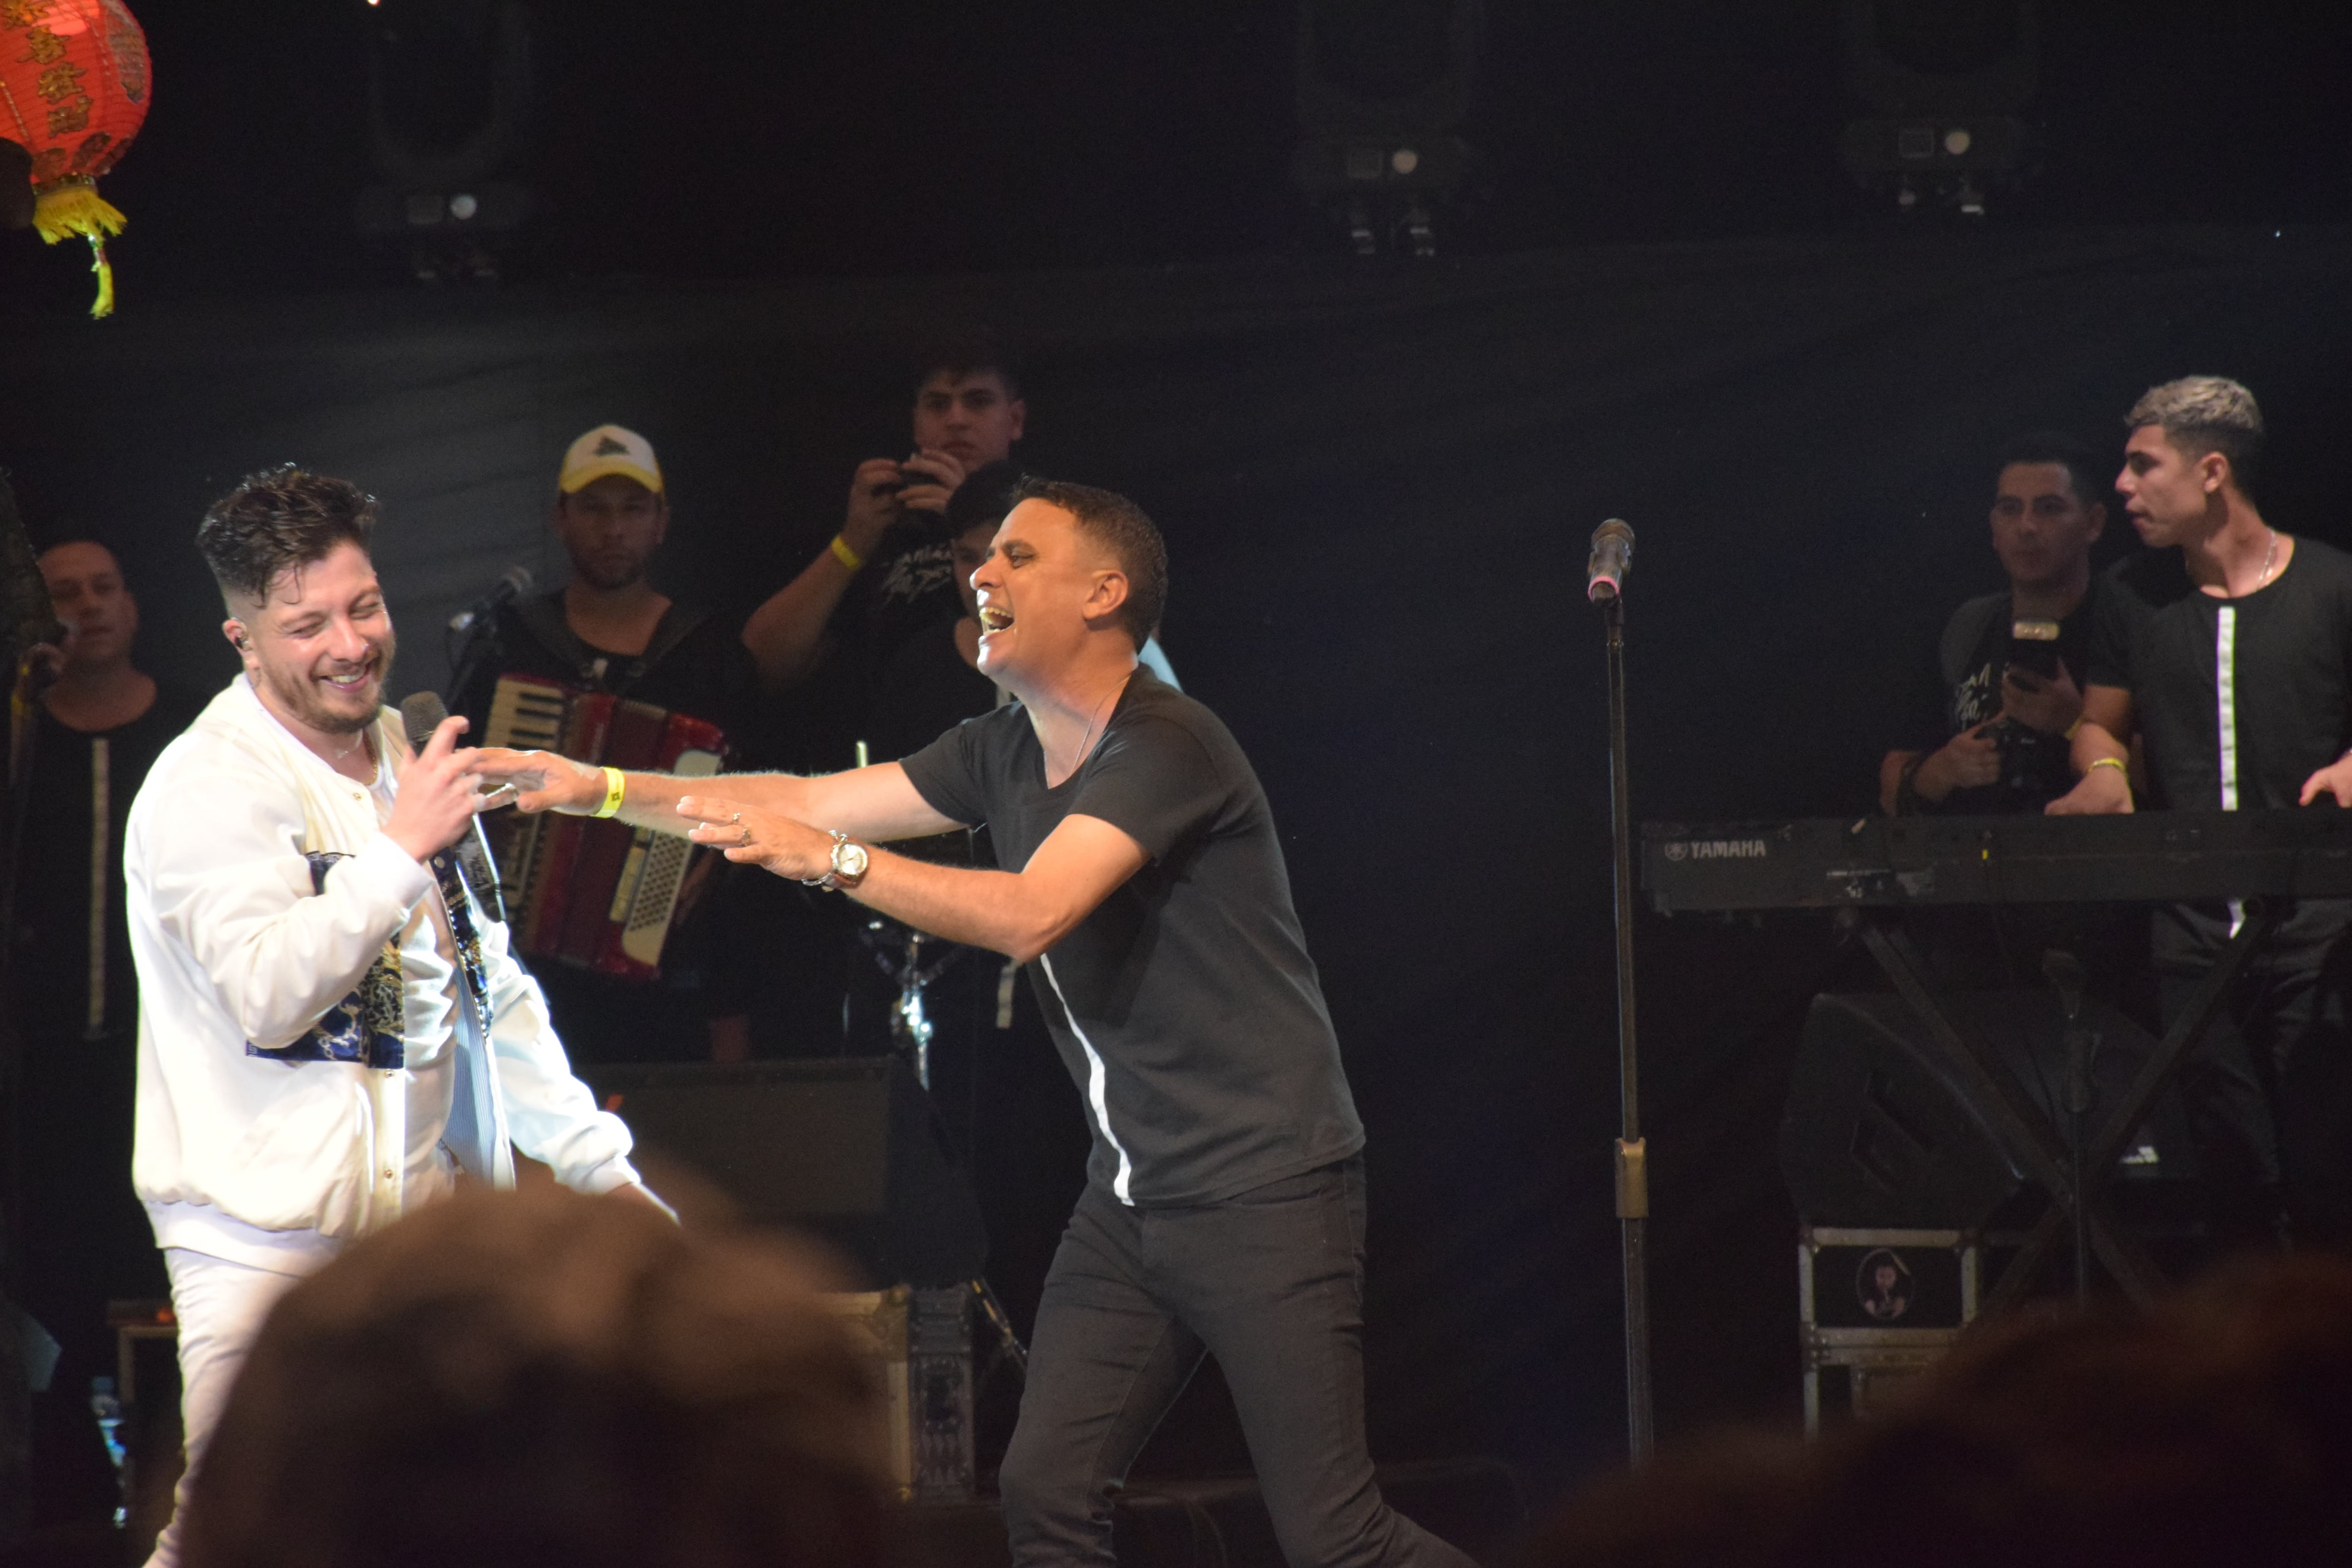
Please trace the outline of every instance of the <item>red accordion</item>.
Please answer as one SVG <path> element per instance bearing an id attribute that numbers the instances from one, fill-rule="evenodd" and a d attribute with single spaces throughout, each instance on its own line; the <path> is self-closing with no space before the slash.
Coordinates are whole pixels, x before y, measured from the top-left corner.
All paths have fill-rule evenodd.
<path id="1" fill-rule="evenodd" d="M 500 813 L 493 846 L 502 868 L 514 949 L 522 955 L 634 980 L 655 981 L 695 848 L 687 839 L 612 821 L 550 814 L 532 816 Z M 718 773 L 725 759 L 725 736 L 718 727 L 700 720 L 606 694 L 580 691 L 538 679 L 509 674 L 499 679 L 482 742 L 485 745 L 544 750 L 594 764 L 698 777 Z"/>

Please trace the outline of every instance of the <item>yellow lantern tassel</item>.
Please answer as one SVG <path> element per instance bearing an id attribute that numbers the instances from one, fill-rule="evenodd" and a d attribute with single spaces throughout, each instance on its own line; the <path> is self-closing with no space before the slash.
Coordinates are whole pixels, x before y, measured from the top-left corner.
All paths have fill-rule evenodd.
<path id="1" fill-rule="evenodd" d="M 93 251 L 93 271 L 98 275 L 98 294 L 91 311 L 93 319 L 102 319 L 112 312 L 114 301 L 112 271 L 104 248 L 105 238 L 121 233 L 127 223 L 123 215 L 98 195 L 92 181 L 69 179 L 38 192 L 34 224 L 46 243 L 56 244 L 74 235 L 87 238 Z"/>

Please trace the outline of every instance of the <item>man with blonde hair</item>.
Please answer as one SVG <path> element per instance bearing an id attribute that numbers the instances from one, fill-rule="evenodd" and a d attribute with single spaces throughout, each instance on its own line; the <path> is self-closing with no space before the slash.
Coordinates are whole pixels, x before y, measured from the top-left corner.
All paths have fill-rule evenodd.
<path id="1" fill-rule="evenodd" d="M 2233 380 L 2197 375 L 2153 387 L 2130 410 L 2125 464 L 2116 482 L 2127 517 L 2151 551 L 2120 563 L 2101 592 L 2072 762 L 2080 782 L 2046 809 L 2054 814 L 2129 812 L 2137 805 L 2180 810 L 2288 809 L 2325 800 L 2352 805 L 2352 555 L 2273 527 L 2254 500 L 2265 426 L 2252 393 Z M 2352 1231 L 2352 1183 L 2345 1137 L 2352 1098 L 2352 1039 L 2342 973 L 2352 900 L 2285 900 L 2276 932 L 2248 962 L 2180 1081 L 2219 1240 L 2275 1247 L 2283 1216 L 2302 1240 L 2344 1240 Z M 2238 901 L 2158 907 L 2151 941 L 2165 1016 L 2177 1019 L 2245 915 Z M 2136 804 L 2126 771 L 2134 736 L 2144 744 L 2150 798 Z"/>

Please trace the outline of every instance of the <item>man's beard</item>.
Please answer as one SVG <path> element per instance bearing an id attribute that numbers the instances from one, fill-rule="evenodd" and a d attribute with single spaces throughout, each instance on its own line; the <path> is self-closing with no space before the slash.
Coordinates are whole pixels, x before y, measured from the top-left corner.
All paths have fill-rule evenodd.
<path id="1" fill-rule="evenodd" d="M 388 633 L 381 644 L 372 648 L 375 658 L 374 678 L 378 698 L 362 714 L 350 715 L 329 707 L 315 680 L 306 674 L 289 679 L 281 672 L 266 665 L 262 672 L 273 693 L 297 721 L 319 732 L 339 735 L 359 734 L 374 724 L 380 712 L 382 694 L 388 688 L 395 650 L 395 639 Z"/>

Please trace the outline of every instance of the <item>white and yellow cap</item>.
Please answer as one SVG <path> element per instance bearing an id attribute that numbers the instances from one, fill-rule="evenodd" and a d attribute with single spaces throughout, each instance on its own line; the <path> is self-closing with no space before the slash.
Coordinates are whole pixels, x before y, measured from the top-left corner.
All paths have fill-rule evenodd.
<path id="1" fill-rule="evenodd" d="M 634 479 L 657 495 L 665 489 L 653 447 L 644 437 L 614 424 L 598 426 L 577 438 L 568 449 L 559 477 L 559 490 L 571 495 L 601 478 L 617 475 Z"/>

